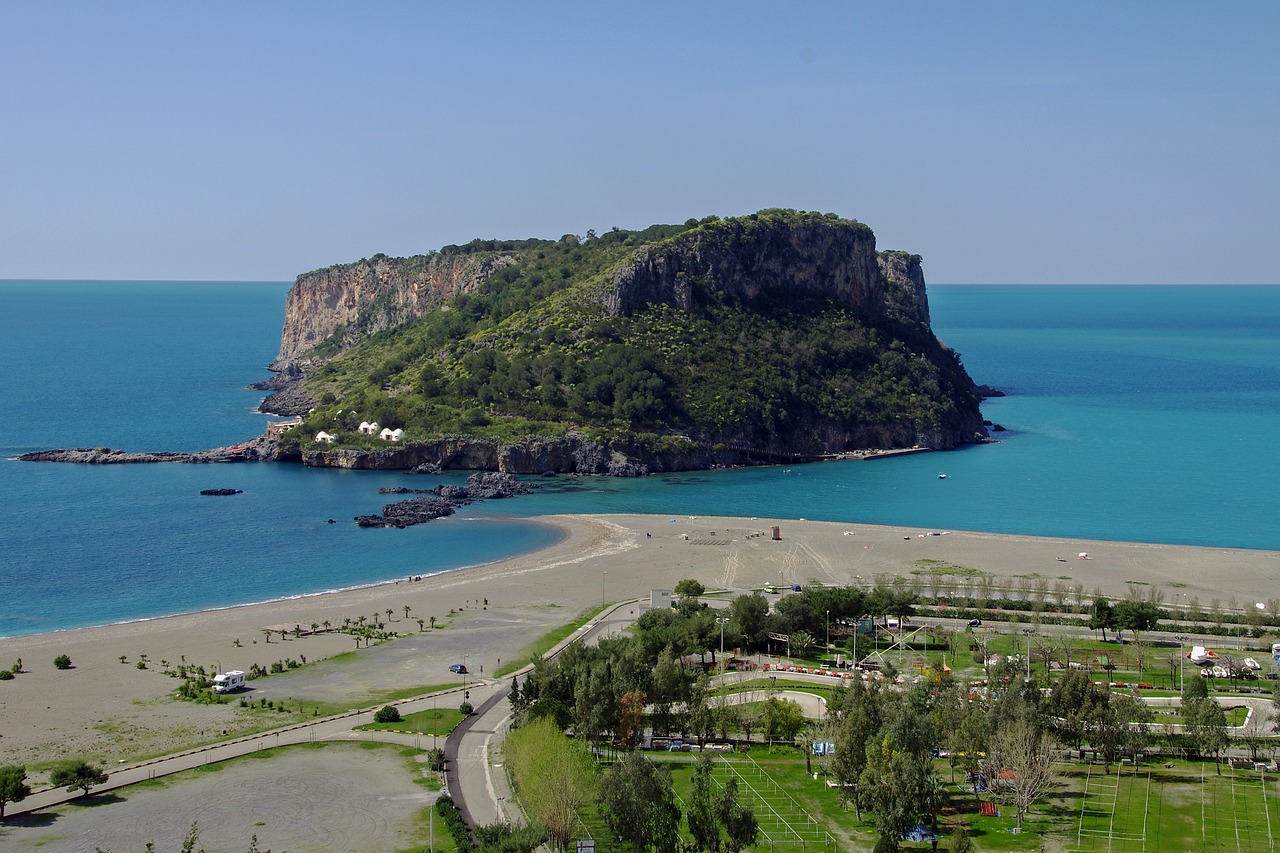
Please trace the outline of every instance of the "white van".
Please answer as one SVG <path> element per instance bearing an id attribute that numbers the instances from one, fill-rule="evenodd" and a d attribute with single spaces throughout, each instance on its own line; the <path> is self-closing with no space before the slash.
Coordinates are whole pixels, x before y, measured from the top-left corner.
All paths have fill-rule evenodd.
<path id="1" fill-rule="evenodd" d="M 213 680 L 213 691 L 218 694 L 227 693 L 244 688 L 246 686 L 245 675 L 244 671 L 231 671 L 229 672 L 216 675 Z"/>

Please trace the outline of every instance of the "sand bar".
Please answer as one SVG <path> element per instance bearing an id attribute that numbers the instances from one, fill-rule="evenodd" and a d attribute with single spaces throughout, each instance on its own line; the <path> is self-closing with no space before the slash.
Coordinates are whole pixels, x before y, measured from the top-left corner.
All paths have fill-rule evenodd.
<path id="1" fill-rule="evenodd" d="M 305 655 L 311 662 L 356 648 L 351 637 L 337 632 L 266 643 L 263 628 L 329 622 L 392 610 L 391 628 L 410 636 L 339 659 L 257 681 L 252 697 L 335 703 L 358 702 L 387 689 L 450 683 L 449 664 L 466 656 L 474 674 L 487 664 L 488 672 L 549 629 L 602 602 L 648 597 L 649 591 L 692 576 L 712 588 L 749 589 L 769 583 L 869 583 L 880 574 L 920 577 L 921 560 L 933 560 L 1000 577 L 1038 577 L 1052 584 L 1065 578 L 1119 598 L 1132 585 L 1162 588 L 1166 605 L 1198 598 L 1201 604 L 1267 602 L 1280 592 L 1280 552 L 1092 541 L 793 520 L 643 515 L 545 516 L 533 520 L 562 527 L 567 536 L 547 549 L 488 565 L 390 584 L 304 598 L 0 641 L 0 666 L 21 657 L 27 672 L 0 684 L 0 764 L 34 764 L 60 757 L 87 755 L 110 765 L 263 726 L 232 706 L 201 706 L 166 698 L 179 682 L 160 674 L 160 661 L 198 663 L 228 671 Z M 70 655 L 75 668 L 59 672 L 51 663 L 58 654 Z M 420 632 L 416 619 L 435 616 L 441 628 Z M 148 655 L 148 669 L 135 668 L 142 654 Z M 770 539 L 774 525 L 781 527 L 781 541 Z"/>

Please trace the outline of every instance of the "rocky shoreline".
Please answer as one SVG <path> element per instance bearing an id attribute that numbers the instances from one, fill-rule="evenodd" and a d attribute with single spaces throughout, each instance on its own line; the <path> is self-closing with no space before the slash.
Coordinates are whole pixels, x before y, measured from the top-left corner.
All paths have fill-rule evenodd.
<path id="1" fill-rule="evenodd" d="M 467 486 L 438 485 L 432 490 L 402 489 L 380 489 L 380 493 L 430 493 L 430 496 L 418 497 L 384 505 L 381 513 L 354 517 L 360 527 L 383 527 L 404 528 L 451 515 L 455 512 L 455 508 L 484 500 L 501 499 L 532 492 L 535 487 L 520 481 L 510 474 L 482 471 L 470 475 Z"/>

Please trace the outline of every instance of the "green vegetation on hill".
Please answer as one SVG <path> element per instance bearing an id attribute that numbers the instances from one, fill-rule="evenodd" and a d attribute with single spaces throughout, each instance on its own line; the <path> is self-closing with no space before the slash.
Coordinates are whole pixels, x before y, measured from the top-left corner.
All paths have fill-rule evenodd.
<path id="1" fill-rule="evenodd" d="M 961 433 L 978 415 L 973 386 L 959 361 L 909 309 L 911 302 L 900 283 L 883 282 L 884 307 L 864 306 L 813 290 L 764 290 L 750 297 L 689 277 L 693 310 L 657 302 L 635 312 L 611 313 L 604 304 L 618 270 L 646 247 L 678 251 L 694 242 L 730 253 L 768 247 L 768 229 L 784 226 L 850 230 L 871 239 L 867 226 L 828 215 L 776 210 L 730 220 L 706 220 L 548 241 L 482 241 L 441 248 L 440 255 L 502 253 L 517 258 L 481 284 L 416 320 L 365 338 L 356 347 L 339 353 L 342 329 L 312 352 L 329 358 L 307 378 L 307 390 L 321 402 L 298 437 L 339 429 L 343 444 L 362 446 L 354 428 L 362 419 L 405 429 L 411 441 L 446 435 L 488 436 L 510 441 L 533 436 L 556 437 L 573 428 L 608 443 L 650 449 L 677 449 L 688 442 L 809 453 L 844 449 L 849 445 L 911 443 L 920 431 Z"/>

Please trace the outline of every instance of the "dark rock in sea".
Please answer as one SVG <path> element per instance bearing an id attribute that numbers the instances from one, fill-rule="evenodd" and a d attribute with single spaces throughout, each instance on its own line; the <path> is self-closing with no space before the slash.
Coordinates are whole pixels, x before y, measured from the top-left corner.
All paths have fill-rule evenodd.
<path id="1" fill-rule="evenodd" d="M 383 506 L 382 515 L 357 516 L 355 520 L 360 527 L 388 527 L 403 528 L 451 515 L 455 512 L 453 505 L 447 500 L 437 497 L 421 497 Z"/>
<path id="2" fill-rule="evenodd" d="M 533 487 L 517 479 L 512 474 L 490 471 L 481 471 L 468 476 L 468 486 L 466 490 L 470 499 L 497 499 L 510 497 L 519 494 L 528 494 L 532 492 Z"/>
<path id="3" fill-rule="evenodd" d="M 243 491 L 238 489 L 224 488 L 219 488 L 215 489 L 205 489 L 200 491 L 200 495 L 213 496 L 229 496 L 243 493 Z"/>
<path id="4" fill-rule="evenodd" d="M 557 477 L 557 472 L 553 470 L 546 470 L 542 472 L 541 476 L 547 478 Z"/>
<path id="5" fill-rule="evenodd" d="M 1000 424 L 999 424 L 994 424 L 991 431 L 998 432 L 1003 432 L 1007 429 Z"/>
<path id="6" fill-rule="evenodd" d="M 442 470 L 440 465 L 432 462 L 424 462 L 410 469 L 407 473 L 416 474 L 425 474 L 436 475 L 440 474 Z"/>
<path id="7" fill-rule="evenodd" d="M 980 397 L 985 398 L 994 398 L 1007 396 L 1004 392 L 985 384 L 975 386 L 975 390 Z"/>
<path id="8" fill-rule="evenodd" d="M 383 487 L 378 490 L 378 494 L 436 494 L 436 489 L 417 489 L 405 487 Z"/>

